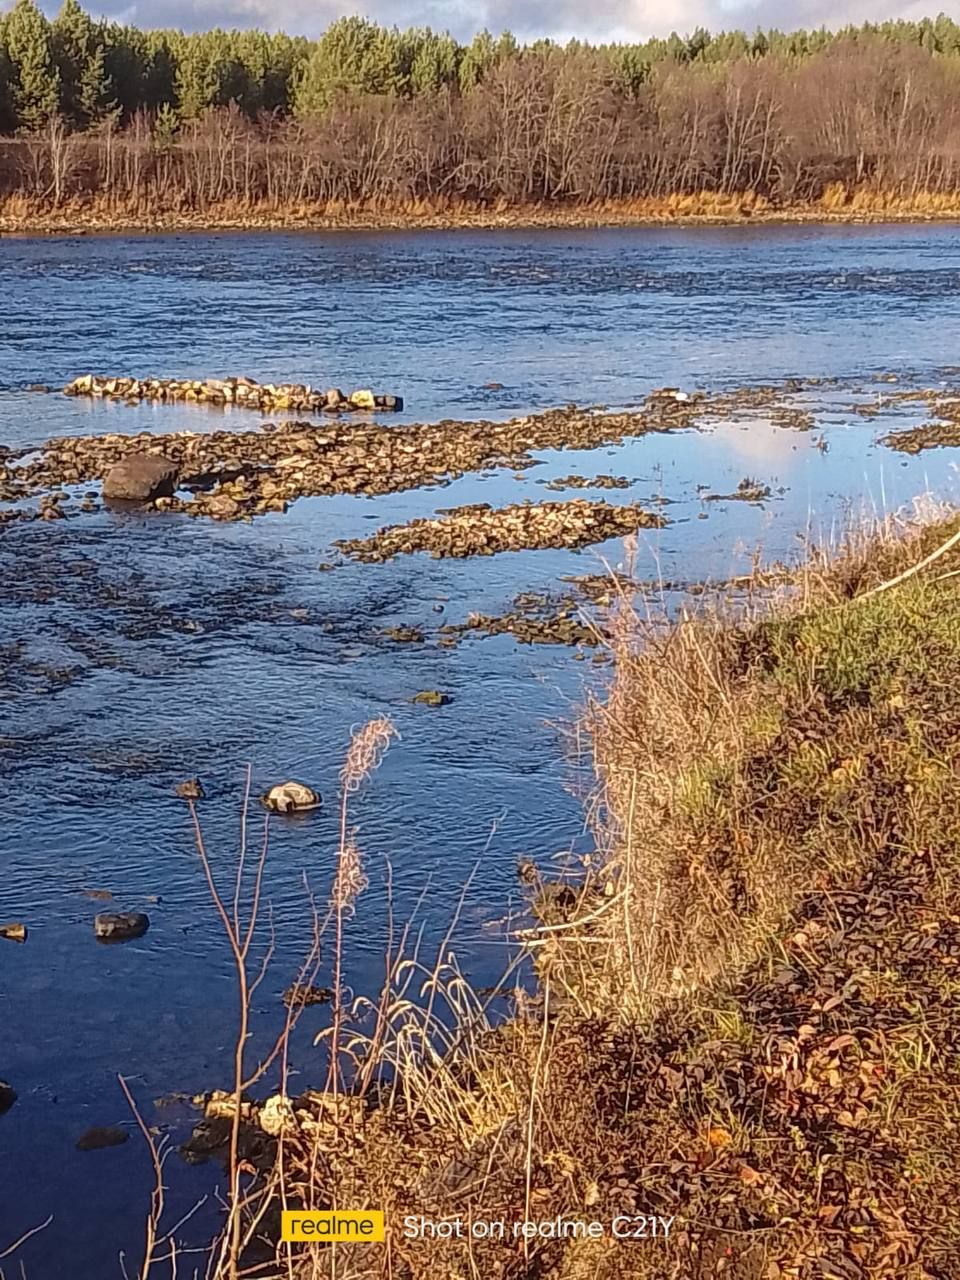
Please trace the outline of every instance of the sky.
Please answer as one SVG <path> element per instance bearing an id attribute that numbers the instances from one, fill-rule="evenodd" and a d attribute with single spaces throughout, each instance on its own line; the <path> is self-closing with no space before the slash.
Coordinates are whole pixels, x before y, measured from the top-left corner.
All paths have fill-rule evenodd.
<path id="1" fill-rule="evenodd" d="M 811 0 L 357 0 L 356 4 L 343 0 L 85 0 L 87 10 L 142 27 L 180 27 L 189 31 L 214 27 L 256 27 L 317 37 L 337 16 L 356 13 L 387 25 L 430 26 L 465 41 L 484 27 L 496 33 L 507 28 L 523 40 L 546 36 L 561 40 L 576 37 L 592 40 L 640 40 L 676 31 L 686 35 L 701 25 L 712 31 L 776 27 L 787 30 L 900 18 L 916 19 L 943 11 L 960 21 L 960 0 Z M 43 0 L 47 12 L 56 9 L 56 0 Z"/>

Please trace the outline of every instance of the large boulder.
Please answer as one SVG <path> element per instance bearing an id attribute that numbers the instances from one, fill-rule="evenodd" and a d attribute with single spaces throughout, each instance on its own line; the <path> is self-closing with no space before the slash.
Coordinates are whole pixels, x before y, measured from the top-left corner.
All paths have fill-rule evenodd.
<path id="1" fill-rule="evenodd" d="M 132 501 L 147 501 L 162 497 L 172 497 L 175 493 L 178 474 L 177 464 L 165 457 L 157 454 L 137 452 L 127 455 L 111 468 L 103 481 L 103 494 L 104 498 Z"/>

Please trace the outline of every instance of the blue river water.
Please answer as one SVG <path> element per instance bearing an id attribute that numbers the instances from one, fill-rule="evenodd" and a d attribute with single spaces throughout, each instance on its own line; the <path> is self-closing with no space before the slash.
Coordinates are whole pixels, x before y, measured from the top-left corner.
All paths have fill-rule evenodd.
<path id="1" fill-rule="evenodd" d="M 520 478 L 508 471 L 469 475 L 449 486 L 383 497 L 301 499 L 287 514 L 235 525 L 116 511 L 0 529 L 0 918 L 29 924 L 26 946 L 0 941 L 0 1075 L 20 1096 L 0 1122 L 0 1248 L 54 1214 L 20 1253 L 31 1279 L 95 1280 L 136 1270 L 151 1182 L 149 1159 L 116 1080 L 124 1075 L 148 1122 L 179 1142 L 190 1130 L 153 1100 L 227 1084 L 237 1013 L 229 953 L 206 889 L 177 781 L 199 774 L 208 793 L 200 812 L 215 874 L 230 883 L 247 766 L 256 791 L 293 776 L 321 790 L 326 808 L 300 822 L 272 822 L 265 886 L 275 956 L 255 1001 L 254 1049 L 268 1042 L 283 1016 L 281 997 L 311 936 L 305 878 L 321 907 L 330 895 L 340 766 L 352 731 L 372 717 L 390 716 L 400 735 L 351 810 L 369 884 L 347 929 L 346 978 L 357 994 L 378 989 L 389 920 L 416 917 L 429 951 L 459 910 L 452 946 L 473 983 L 494 983 L 509 958 L 509 922 L 524 906 L 514 870 L 521 855 L 550 868 L 559 854 L 593 847 L 583 805 L 591 784 L 587 751 L 575 732 L 579 705 L 610 673 L 562 647 L 525 647 L 504 636 L 439 647 L 435 628 L 476 611 L 501 613 L 519 592 L 558 589 L 563 575 L 601 572 L 624 561 L 623 543 L 462 561 L 416 558 L 318 571 L 333 542 L 467 501 L 498 504 L 548 496 L 538 482 L 572 472 L 628 475 L 632 487 L 603 494 L 611 502 L 668 500 L 669 526 L 641 537 L 637 568 L 642 577 L 723 577 L 745 568 L 758 547 L 770 558 L 794 554 L 804 533 L 833 533 L 861 515 L 893 510 L 922 493 L 957 499 L 956 454 L 943 450 L 907 459 L 876 444 L 881 429 L 923 421 L 925 407 L 907 404 L 883 422 L 855 414 L 851 405 L 882 399 L 889 371 L 905 385 L 954 387 L 960 362 L 960 233 L 951 226 L 855 227 L 0 239 L 0 445 L 25 447 L 59 434 L 203 429 L 224 419 L 198 406 L 116 406 L 65 398 L 58 388 L 82 372 L 250 377 L 396 392 L 406 399 L 401 422 L 505 417 L 566 403 L 630 405 L 661 384 L 713 391 L 798 377 L 840 380 L 803 393 L 816 429 L 799 433 L 748 411 L 698 432 L 648 436 L 591 452 L 553 451 Z M 117 908 L 148 911 L 150 932 L 122 948 L 94 943 L 92 889 L 112 892 Z M 217 1166 L 189 1166 L 173 1155 L 167 1171 L 174 1213 L 213 1191 Z M 317 1082 L 319 1051 L 310 1043 L 329 1013 L 308 1009 L 295 1040 L 294 1067 L 304 1085 Z M 704 502 L 704 487 L 728 493 L 747 475 L 771 487 L 769 503 Z M 80 1153 L 75 1140 L 90 1125 L 128 1128 L 125 1146 Z M 400 623 L 424 628 L 423 644 L 396 645 L 380 633 Z M 412 704 L 412 695 L 433 687 L 453 697 L 443 709 Z M 212 1226 L 201 1211 L 182 1233 L 195 1245 Z"/>

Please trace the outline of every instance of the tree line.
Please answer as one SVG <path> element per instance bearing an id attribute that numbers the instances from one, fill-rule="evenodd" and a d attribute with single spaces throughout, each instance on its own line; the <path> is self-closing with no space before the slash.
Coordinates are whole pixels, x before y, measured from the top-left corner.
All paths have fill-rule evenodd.
<path id="1" fill-rule="evenodd" d="M 612 45 L 539 41 L 522 47 L 510 34 L 481 33 L 466 45 L 429 29 L 391 30 L 357 17 L 338 19 L 317 41 L 256 31 L 145 31 L 89 17 L 75 0 L 67 0 L 51 22 L 32 0 L 18 0 L 0 23 L 0 177 L 0 191 L 44 199 L 104 195 L 116 201 L 201 209 L 212 203 L 399 202 L 422 199 L 515 202 L 625 200 L 689 192 L 754 193 L 774 202 L 816 199 L 829 184 L 866 184 L 901 195 L 960 190 L 960 25 L 947 18 L 870 24 L 841 31 L 727 33 Z"/>

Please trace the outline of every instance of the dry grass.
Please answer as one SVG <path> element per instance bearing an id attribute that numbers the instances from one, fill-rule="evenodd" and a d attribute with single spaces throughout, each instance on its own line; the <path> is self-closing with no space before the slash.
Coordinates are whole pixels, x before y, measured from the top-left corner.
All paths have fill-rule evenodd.
<path id="1" fill-rule="evenodd" d="M 667 1005 L 740 974 L 763 953 L 804 892 L 817 878 L 834 880 L 853 873 L 885 838 L 898 815 L 882 813 L 875 791 L 881 779 L 930 764 L 918 745 L 893 752 L 889 736 L 901 718 L 904 680 L 945 679 L 935 668 L 960 648 L 950 629 L 957 621 L 950 567 L 960 563 L 956 545 L 895 591 L 876 595 L 871 590 L 924 558 L 958 523 L 951 516 L 928 511 L 905 522 L 893 517 L 875 531 L 850 537 L 838 552 L 814 551 L 785 587 L 739 591 L 735 601 L 710 596 L 667 626 L 649 603 L 642 614 L 623 597 L 614 631 L 615 673 L 609 695 L 588 709 L 600 781 L 600 835 L 609 853 L 598 883 L 588 887 L 583 905 L 601 905 L 602 918 L 590 922 L 580 949 L 578 928 L 560 930 L 542 956 L 571 988 L 586 1013 L 648 1020 Z"/>
<path id="2" fill-rule="evenodd" d="M 651 224 L 840 221 L 957 220 L 960 216 L 960 193 L 918 191 L 908 194 L 879 190 L 868 186 L 849 188 L 837 182 L 828 186 L 818 200 L 777 205 L 755 192 L 728 193 L 705 191 L 636 199 L 562 203 L 515 204 L 505 200 L 482 204 L 437 198 L 286 203 L 225 200 L 199 208 L 188 207 L 164 192 L 134 200 L 98 196 L 68 199 L 59 206 L 17 192 L 0 200 L 0 232 L 25 234 L 230 229 L 319 229 L 557 227 L 584 227 Z"/>

